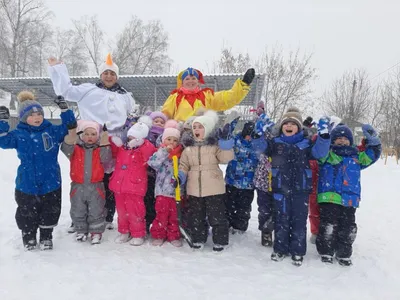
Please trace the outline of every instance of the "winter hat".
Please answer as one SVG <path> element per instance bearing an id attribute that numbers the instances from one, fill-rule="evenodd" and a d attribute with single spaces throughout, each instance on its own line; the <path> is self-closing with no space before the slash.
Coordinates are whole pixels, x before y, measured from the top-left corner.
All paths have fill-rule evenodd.
<path id="1" fill-rule="evenodd" d="M 183 80 L 188 76 L 190 75 L 195 76 L 198 80 L 200 84 L 204 84 L 205 83 L 204 81 L 203 74 L 197 69 L 195 69 L 190 67 L 180 72 L 177 77 L 177 88 L 180 88 L 182 85 Z"/>
<path id="2" fill-rule="evenodd" d="M 165 123 L 168 119 L 162 112 L 156 111 L 157 112 L 153 112 L 149 115 L 150 117 L 153 121 L 157 118 L 160 118 L 164 120 Z"/>
<path id="3" fill-rule="evenodd" d="M 299 109 L 295 107 L 290 107 L 283 116 L 280 123 L 280 127 L 281 129 L 283 125 L 288 122 L 292 122 L 296 124 L 298 126 L 299 130 L 302 129 L 302 123 L 303 123 L 300 111 Z"/>
<path id="4" fill-rule="evenodd" d="M 151 117 L 149 116 L 143 115 L 145 116 L 141 116 L 138 120 L 137 122 L 140 122 L 145 124 L 145 126 L 146 124 L 148 128 L 151 128 L 153 123 L 151 122 L 153 121 Z"/>
<path id="5" fill-rule="evenodd" d="M 254 131 L 255 125 L 255 124 L 256 123 L 249 121 L 244 124 L 243 129 L 241 133 L 242 137 L 244 138 L 249 135 L 250 137 Z"/>
<path id="6" fill-rule="evenodd" d="M 23 91 L 19 93 L 17 97 L 19 101 L 18 109 L 18 113 L 20 121 L 26 123 L 28 117 L 32 115 L 32 113 L 39 113 L 44 116 L 44 113 L 43 108 L 40 104 L 40 103 L 34 100 L 35 98 L 33 93 L 28 91 Z"/>
<path id="7" fill-rule="evenodd" d="M 128 131 L 127 136 L 133 137 L 139 139 L 144 139 L 148 136 L 149 132 L 149 128 L 146 124 L 141 122 L 136 122 Z"/>
<path id="8" fill-rule="evenodd" d="M 164 130 L 162 137 L 162 143 L 169 137 L 174 137 L 178 139 L 179 141 L 180 137 L 180 133 L 177 121 L 170 119 L 172 120 L 168 120 L 165 125 Z"/>
<path id="9" fill-rule="evenodd" d="M 119 68 L 113 61 L 110 53 L 109 52 L 107 56 L 105 62 L 99 66 L 99 75 L 101 78 L 101 74 L 107 70 L 108 70 L 114 71 L 118 79 L 119 75 Z"/>
<path id="10" fill-rule="evenodd" d="M 199 123 L 202 124 L 205 129 L 204 139 L 205 138 L 207 138 L 214 129 L 219 120 L 216 112 L 211 110 L 209 110 L 205 112 L 203 116 L 196 117 L 193 121 L 192 124 L 192 130 L 195 123 Z"/>
<path id="11" fill-rule="evenodd" d="M 184 123 L 183 126 L 184 131 L 185 130 L 190 130 L 192 129 L 192 125 L 193 121 L 196 117 L 194 116 L 189 117 Z"/>
<path id="12" fill-rule="evenodd" d="M 259 101 L 257 105 L 257 107 L 256 112 L 258 116 L 259 116 L 264 113 L 265 106 L 263 101 Z"/>
<path id="13" fill-rule="evenodd" d="M 78 120 L 77 123 L 77 133 L 83 133 L 86 129 L 91 128 L 95 129 L 97 133 L 97 136 L 101 135 L 100 134 L 100 126 L 97 122 L 93 121 L 85 120 Z"/>
<path id="14" fill-rule="evenodd" d="M 350 141 L 350 145 L 353 145 L 353 134 L 351 130 L 348 126 L 344 125 L 337 125 L 331 132 L 331 143 L 333 144 L 336 139 L 340 137 L 345 137 Z"/>

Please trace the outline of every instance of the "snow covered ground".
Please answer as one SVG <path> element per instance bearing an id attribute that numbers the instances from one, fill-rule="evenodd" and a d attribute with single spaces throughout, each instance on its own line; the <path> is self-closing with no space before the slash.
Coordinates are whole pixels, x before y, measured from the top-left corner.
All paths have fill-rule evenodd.
<path id="1" fill-rule="evenodd" d="M 60 155 L 63 178 L 63 207 L 61 219 L 54 235 L 55 250 L 48 252 L 25 252 L 22 246 L 20 234 L 15 223 L 14 178 L 19 161 L 12 150 L 0 150 L 0 185 L 2 207 L 0 211 L 0 300 L 27 299 L 33 300 L 128 299 L 327 299 L 400 299 L 400 286 L 398 276 L 400 268 L 400 242 L 398 230 L 400 226 L 399 208 L 400 167 L 389 158 L 388 165 L 384 165 L 382 160 L 363 172 L 362 182 L 363 186 L 362 206 L 357 213 L 359 232 L 355 243 L 352 268 L 345 268 L 336 264 L 328 266 L 320 262 L 314 246 L 309 244 L 303 267 L 294 267 L 288 258 L 278 263 L 270 260 L 271 249 L 260 246 L 260 237 L 257 227 L 257 208 L 254 204 L 249 232 L 242 236 L 232 236 L 230 248 L 220 254 L 212 254 L 211 243 L 201 252 L 194 252 L 186 245 L 179 250 L 168 244 L 160 248 L 146 244 L 141 247 L 114 244 L 113 240 L 117 233 L 113 231 L 106 232 L 103 243 L 95 246 L 74 242 L 74 236 L 66 233 L 69 222 L 69 165 L 64 156 Z"/>

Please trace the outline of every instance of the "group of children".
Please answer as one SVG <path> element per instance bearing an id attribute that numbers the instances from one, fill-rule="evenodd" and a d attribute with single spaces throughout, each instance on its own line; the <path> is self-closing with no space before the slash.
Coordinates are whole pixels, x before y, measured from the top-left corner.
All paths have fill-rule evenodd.
<path id="1" fill-rule="evenodd" d="M 71 189 L 70 193 L 71 209 L 70 214 L 75 227 L 77 241 L 85 241 L 89 238 L 94 245 L 100 243 L 106 224 L 104 174 L 106 164 L 115 159 L 114 171 L 109 181 L 109 188 L 114 194 L 118 216 L 118 235 L 115 242 L 143 245 L 148 230 L 152 238 L 151 245 L 160 246 L 167 241 L 177 247 L 182 247 L 180 225 L 189 234 L 194 249 L 202 249 L 212 228 L 213 251 L 222 252 L 229 243 L 229 233 L 244 233 L 248 228 L 254 191 L 257 191 L 258 216 L 263 246 L 273 246 L 272 260 L 279 261 L 289 254 L 294 265 L 301 265 L 306 251 L 306 232 L 309 201 L 314 177 L 318 174 L 317 200 L 320 210 L 320 221 L 316 241 L 317 249 L 323 262 L 332 263 L 334 254 L 341 265 L 351 265 L 352 246 L 357 232 L 355 213 L 360 201 L 360 170 L 374 163 L 380 155 L 380 141 L 375 130 L 369 125 L 364 125 L 365 149 L 354 148 L 352 131 L 342 123 L 334 128 L 330 118 L 321 118 L 315 126 L 317 131 L 314 137 L 304 125 L 299 109 L 290 108 L 276 125 L 269 119 L 260 105 L 257 120 L 246 122 L 240 133 L 234 133 L 238 118 L 231 119 L 222 126 L 218 126 L 218 114 L 209 110 L 189 118 L 184 124 L 171 120 L 159 111 L 141 117 L 127 131 L 125 136 L 108 136 L 106 125 L 89 120 L 76 120 L 63 98 L 56 101 L 61 109 L 62 125 L 53 125 L 43 118 L 43 109 L 30 93 L 19 94 L 20 103 L 18 110 L 20 122 L 15 130 L 9 132 L 7 107 L 0 107 L 0 148 L 16 148 L 21 162 L 17 175 L 15 197 L 18 205 L 16 218 L 26 249 L 31 250 L 37 246 L 36 231 L 40 229 L 40 245 L 42 249 L 52 249 L 52 230 L 57 224 L 61 209 L 61 178 L 57 157 L 59 147 L 70 160 Z M 177 190 L 182 193 L 185 209 L 178 212 L 176 202 Z M 219 164 L 228 164 L 225 179 Z M 311 170 L 310 162 L 318 162 L 318 172 Z M 174 160 L 179 162 L 179 171 L 174 169 Z"/>

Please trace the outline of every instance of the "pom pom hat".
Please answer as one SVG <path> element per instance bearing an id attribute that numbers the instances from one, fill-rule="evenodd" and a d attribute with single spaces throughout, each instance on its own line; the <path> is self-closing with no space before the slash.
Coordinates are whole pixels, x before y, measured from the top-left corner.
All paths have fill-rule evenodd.
<path id="1" fill-rule="evenodd" d="M 172 120 L 168 120 L 165 125 L 164 130 L 162 137 L 162 143 L 164 143 L 165 139 L 167 139 L 169 137 L 175 137 L 179 142 L 180 136 L 180 132 L 178 128 L 178 123 L 174 120 L 170 119 Z"/>
<path id="2" fill-rule="evenodd" d="M 116 75 L 118 79 L 119 75 L 119 68 L 113 61 L 110 53 L 109 52 L 107 56 L 105 62 L 99 66 L 99 75 L 100 77 L 102 73 L 108 70 L 113 71 Z"/>
<path id="3" fill-rule="evenodd" d="M 21 122 L 27 123 L 26 122 L 28 117 L 32 115 L 34 113 L 38 113 L 44 116 L 44 113 L 43 108 L 40 104 L 40 103 L 34 100 L 35 99 L 34 94 L 28 91 L 23 91 L 19 93 L 17 97 L 19 101 L 18 110 L 18 114 Z"/>
<path id="4" fill-rule="evenodd" d="M 280 129 L 286 123 L 291 122 L 295 123 L 301 131 L 303 122 L 301 114 L 298 108 L 294 107 L 290 107 L 292 108 L 288 108 L 288 109 L 285 114 L 284 114 L 280 123 Z"/>

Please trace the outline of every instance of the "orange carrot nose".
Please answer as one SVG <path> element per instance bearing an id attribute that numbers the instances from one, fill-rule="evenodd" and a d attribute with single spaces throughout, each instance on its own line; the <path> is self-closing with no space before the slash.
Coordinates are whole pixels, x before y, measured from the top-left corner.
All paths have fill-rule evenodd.
<path id="1" fill-rule="evenodd" d="M 106 64 L 110 66 L 114 65 L 113 64 L 112 58 L 110 53 L 108 53 L 106 59 Z"/>

